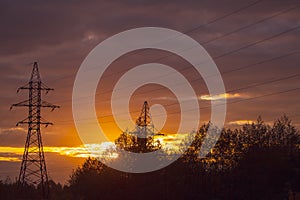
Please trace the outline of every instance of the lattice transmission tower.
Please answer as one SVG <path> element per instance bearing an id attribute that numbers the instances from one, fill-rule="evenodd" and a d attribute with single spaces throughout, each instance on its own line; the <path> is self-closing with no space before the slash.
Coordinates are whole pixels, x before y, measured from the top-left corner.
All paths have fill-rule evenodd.
<path id="1" fill-rule="evenodd" d="M 150 109 L 147 101 L 144 101 L 144 103 L 140 114 L 136 121 L 136 125 L 138 126 L 145 127 L 150 125 L 151 123 L 151 119 L 149 109 Z"/>
<path id="2" fill-rule="evenodd" d="M 140 114 L 135 123 L 136 125 L 135 129 L 133 131 L 129 132 L 130 134 L 135 136 L 137 141 L 138 149 L 139 151 L 143 152 L 147 151 L 147 146 L 148 140 L 149 138 L 154 136 L 155 135 L 154 130 L 154 126 L 152 122 L 149 110 L 150 110 L 147 100 L 146 102 L 145 100 Z"/>
<path id="3" fill-rule="evenodd" d="M 18 179 L 18 184 L 19 188 L 23 188 L 26 184 L 29 185 L 33 185 L 41 189 L 41 193 L 44 199 L 48 198 L 49 191 L 48 178 L 43 147 L 41 134 L 41 130 L 40 126 L 43 125 L 47 126 L 50 125 L 54 125 L 50 122 L 46 122 L 41 116 L 41 108 L 44 107 L 50 108 L 53 110 L 60 107 L 42 100 L 42 91 L 48 92 L 53 89 L 48 87 L 42 83 L 39 72 L 38 63 L 34 61 L 31 76 L 29 82 L 25 86 L 18 88 L 17 93 L 20 90 L 29 90 L 29 99 L 16 104 L 14 104 L 10 107 L 27 107 L 29 108 L 28 117 L 21 121 L 16 124 L 17 127 L 20 124 L 28 124 L 28 130 L 20 171 Z"/>

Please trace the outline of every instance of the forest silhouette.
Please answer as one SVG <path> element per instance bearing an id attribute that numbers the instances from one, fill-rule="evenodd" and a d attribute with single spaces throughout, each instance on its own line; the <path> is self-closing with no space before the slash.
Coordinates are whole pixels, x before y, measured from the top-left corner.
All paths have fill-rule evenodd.
<path id="1" fill-rule="evenodd" d="M 244 124 L 241 128 L 229 129 L 225 128 L 221 130 L 220 138 L 214 147 L 204 159 L 199 157 L 199 151 L 204 138 L 212 124 L 203 124 L 192 138 L 187 137 L 180 145 L 184 146 L 190 143 L 189 147 L 178 160 L 166 167 L 157 171 L 137 174 L 120 172 L 105 165 L 95 158 L 89 158 L 79 167 L 72 172 L 67 184 L 63 185 L 50 181 L 50 194 L 49 199 L 62 200 L 72 199 L 76 200 L 111 199 L 141 199 L 145 200 L 176 199 L 269 199 L 276 200 L 300 198 L 300 134 L 287 116 L 283 115 L 271 125 L 266 123 L 259 116 L 256 122 Z M 8 180 L 0 181 L 0 199 L 41 199 L 39 189 L 31 185 L 26 185 L 22 188 L 18 188 L 16 183 Z M 161 149 L 161 144 L 152 137 L 147 138 L 146 148 L 140 149 L 136 137 L 123 132 L 115 142 L 115 145 L 127 151 L 144 153 Z"/>

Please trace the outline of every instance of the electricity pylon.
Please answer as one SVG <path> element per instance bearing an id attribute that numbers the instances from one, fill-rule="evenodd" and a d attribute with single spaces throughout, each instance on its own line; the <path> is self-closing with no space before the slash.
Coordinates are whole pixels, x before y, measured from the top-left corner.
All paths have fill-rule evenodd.
<path id="1" fill-rule="evenodd" d="M 149 106 L 147 101 L 144 102 L 144 103 L 140 114 L 136 121 L 136 126 L 135 130 L 130 134 L 133 134 L 137 136 L 137 144 L 141 151 L 146 151 L 147 149 L 147 142 L 149 138 L 155 135 L 154 132 L 154 126 L 152 123 L 152 122 L 149 110 Z"/>
<path id="2" fill-rule="evenodd" d="M 144 101 L 144 103 L 139 117 L 137 118 L 136 123 L 137 126 L 145 127 L 149 125 L 150 125 L 151 121 L 149 110 L 149 106 L 147 101 Z"/>
<path id="3" fill-rule="evenodd" d="M 29 90 L 29 99 L 13 105 L 10 107 L 20 107 L 20 106 L 29 108 L 28 117 L 21 121 L 16 124 L 17 127 L 20 124 L 28 124 L 28 132 L 25 145 L 19 176 L 18 181 L 18 186 L 21 187 L 25 186 L 26 184 L 35 186 L 41 188 L 41 192 L 44 199 L 48 198 L 49 191 L 48 178 L 43 148 L 40 125 L 54 125 L 50 122 L 46 122 L 41 116 L 41 108 L 44 107 L 50 108 L 53 110 L 60 107 L 42 100 L 42 91 L 48 92 L 53 89 L 48 87 L 41 82 L 38 66 L 38 62 L 34 62 L 30 80 L 25 86 L 18 88 L 17 93 L 20 90 Z"/>

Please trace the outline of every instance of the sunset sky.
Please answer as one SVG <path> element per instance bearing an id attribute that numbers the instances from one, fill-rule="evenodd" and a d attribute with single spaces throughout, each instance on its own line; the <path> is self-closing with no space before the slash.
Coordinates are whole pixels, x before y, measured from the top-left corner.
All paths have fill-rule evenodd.
<path id="1" fill-rule="evenodd" d="M 13 180 L 18 176 L 27 130 L 26 126 L 14 126 L 28 115 L 26 108 L 17 108 L 9 111 L 10 105 L 26 99 L 28 95 L 25 90 L 16 94 L 17 88 L 24 85 L 28 82 L 34 61 L 38 61 L 42 80 L 46 85 L 55 89 L 42 97 L 47 101 L 62 106 L 53 112 L 44 108 L 41 115 L 55 125 L 42 129 L 42 135 L 49 177 L 55 180 L 64 183 L 72 172 L 89 154 L 84 148 L 75 128 L 72 113 L 72 92 L 76 73 L 84 59 L 95 46 L 110 36 L 129 29 L 143 27 L 161 27 L 173 29 L 186 34 L 202 44 L 218 66 L 224 81 L 226 93 L 211 97 L 203 80 L 185 60 L 168 52 L 150 49 L 123 55 L 110 66 L 99 83 L 96 97 L 96 108 L 99 121 L 105 131 L 111 133 L 107 136 L 113 142 L 121 132 L 114 122 L 110 105 L 111 93 L 118 79 L 128 70 L 138 65 L 155 61 L 172 67 L 184 75 L 196 92 L 201 110 L 201 124 L 210 120 L 210 102 L 227 97 L 226 127 L 236 127 L 244 123 L 254 121 L 260 114 L 265 122 L 270 123 L 285 113 L 292 119 L 294 125 L 300 129 L 299 101 L 300 61 L 300 5 L 298 0 L 271 0 L 259 1 L 241 0 L 157 1 L 71 1 L 11 1 L 5 0 L 0 2 L 1 29 L 0 36 L 1 45 L 0 50 L 0 81 L 1 85 L 0 124 L 0 180 L 10 176 Z M 151 105 L 160 104 L 164 106 L 168 117 L 162 131 L 167 134 L 162 140 L 167 144 L 178 144 L 172 138 L 178 127 L 177 121 L 180 119 L 179 106 L 173 93 L 161 86 L 152 84 L 138 88 L 130 100 L 131 118 L 136 119 L 145 100 Z M 153 120 L 161 126 L 154 113 Z M 102 144 L 101 149 L 110 144 Z M 82 123 L 89 123 L 88 119 Z"/>

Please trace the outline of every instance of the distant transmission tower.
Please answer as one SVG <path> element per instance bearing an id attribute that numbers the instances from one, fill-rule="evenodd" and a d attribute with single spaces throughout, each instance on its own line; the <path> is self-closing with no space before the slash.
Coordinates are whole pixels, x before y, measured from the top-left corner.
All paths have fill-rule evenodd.
<path id="1" fill-rule="evenodd" d="M 132 134 L 137 136 L 137 144 L 141 151 L 143 151 L 147 150 L 147 144 L 148 138 L 154 136 L 154 126 L 152 123 L 152 122 L 149 110 L 149 106 L 147 101 L 144 101 L 144 103 L 140 114 L 136 121 L 136 126 L 134 130 L 135 131 L 129 132 Z"/>
<path id="2" fill-rule="evenodd" d="M 20 90 L 29 90 L 29 99 L 13 105 L 10 107 L 20 107 L 18 106 L 28 107 L 29 109 L 28 117 L 21 121 L 16 124 L 17 127 L 20 124 L 28 124 L 28 132 L 26 140 L 25 147 L 20 170 L 18 181 L 18 186 L 21 187 L 27 185 L 33 185 L 41 189 L 42 195 L 44 199 L 48 199 L 49 190 L 48 179 L 44 154 L 42 142 L 40 125 L 54 125 L 50 122 L 46 122 L 41 116 L 41 107 L 47 107 L 52 109 L 59 108 L 59 106 L 54 105 L 42 100 L 42 91 L 48 92 L 53 89 L 48 87 L 41 82 L 38 66 L 38 62 L 34 62 L 30 80 L 29 83 L 22 87 L 18 88 L 17 92 Z"/>
<path id="3" fill-rule="evenodd" d="M 136 125 L 138 126 L 145 127 L 149 125 L 150 125 L 151 121 L 149 110 L 149 106 L 147 101 L 144 101 L 144 102 L 140 115 L 136 121 Z"/>

